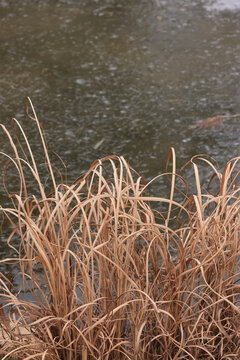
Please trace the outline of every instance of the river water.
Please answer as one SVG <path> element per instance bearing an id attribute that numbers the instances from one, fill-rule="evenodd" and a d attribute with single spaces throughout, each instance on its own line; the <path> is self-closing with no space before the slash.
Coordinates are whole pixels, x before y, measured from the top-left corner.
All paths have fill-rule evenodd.
<path id="1" fill-rule="evenodd" d="M 9 128 L 12 116 L 21 121 L 31 141 L 34 152 L 39 162 L 45 161 L 40 150 L 40 140 L 33 121 L 26 117 L 27 95 L 32 99 L 40 121 L 46 133 L 50 150 L 57 152 L 67 165 L 69 180 L 74 179 L 87 170 L 94 159 L 111 154 L 124 155 L 133 167 L 148 179 L 163 171 L 170 146 L 175 148 L 179 167 L 195 154 L 206 153 L 216 158 L 222 166 L 230 158 L 239 155 L 239 118 L 230 118 L 215 127 L 187 129 L 199 121 L 218 115 L 231 115 L 240 113 L 240 0 L 234 0 L 120 0 L 40 0 L 0 0 L 0 121 Z M 8 190 L 14 191 L 18 181 L 14 173 L 8 171 Z M 8 153 L 10 148 L 6 140 L 1 136 L 0 149 Z M 7 199 L 1 186 L 0 198 L 3 205 Z M 1 157 L 0 161 L 1 169 L 6 160 Z M 163 190 L 160 185 L 155 190 L 160 194 Z M 1 250 L 4 256 L 7 250 L 4 244 Z"/>

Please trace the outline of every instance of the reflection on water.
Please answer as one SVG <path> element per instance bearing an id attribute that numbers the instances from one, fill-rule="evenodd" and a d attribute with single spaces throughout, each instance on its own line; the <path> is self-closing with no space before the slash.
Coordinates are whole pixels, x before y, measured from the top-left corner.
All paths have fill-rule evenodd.
<path id="1" fill-rule="evenodd" d="M 239 74 L 240 70 L 240 10 L 235 6 L 239 1 L 159 0 L 127 0 L 117 1 L 111 0 L 93 1 L 66 0 L 56 1 L 48 0 L 36 1 L 24 0 L 20 2 L 0 0 L 0 63 L 1 67 L 0 84 L 0 121 L 9 126 L 13 116 L 21 120 L 31 139 L 33 149 L 40 162 L 44 161 L 39 150 L 40 141 L 33 122 L 25 117 L 26 97 L 30 95 L 49 140 L 50 149 L 56 151 L 68 165 L 69 178 L 73 179 L 86 170 L 95 158 L 114 153 L 124 155 L 135 168 L 148 179 L 163 171 L 170 145 L 175 146 L 179 166 L 196 153 L 209 153 L 222 164 L 230 158 L 239 154 L 238 118 L 230 118 L 215 128 L 187 129 L 199 121 L 218 115 L 235 114 L 240 112 Z M 15 177 L 9 172 L 9 186 L 13 191 L 17 186 Z M 9 151 L 9 145 L 0 137 L 3 151 Z M 229 8 L 231 3 L 233 11 L 221 11 Z M 160 193 L 165 190 L 161 187 L 155 189 Z M 2 202 L 4 198 L 3 188 L 1 192 Z M 1 158 L 1 167 L 5 160 Z"/>
<path id="2" fill-rule="evenodd" d="M 240 4 L 239 0 L 208 0 L 205 5 L 206 9 L 209 11 L 215 11 L 213 10 L 220 11 L 224 11 L 228 10 L 229 11 L 240 10 Z"/>

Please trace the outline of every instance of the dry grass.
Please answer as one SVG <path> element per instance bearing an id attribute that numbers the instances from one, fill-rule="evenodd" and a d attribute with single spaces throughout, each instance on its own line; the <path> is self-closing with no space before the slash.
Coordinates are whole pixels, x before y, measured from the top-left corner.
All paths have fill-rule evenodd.
<path id="1" fill-rule="evenodd" d="M 19 194 L 11 194 L 12 206 L 7 208 L 1 207 L 2 214 L 12 223 L 13 231 L 9 239 L 10 247 L 12 236 L 17 234 L 21 243 L 16 249 L 18 256 L 18 264 L 22 278 L 22 291 L 14 292 L 8 279 L 1 273 L 1 330 L 0 349 L 1 359 L 39 359 L 90 360 L 97 359 L 112 360 L 129 359 L 133 360 L 220 359 L 240 359 L 240 271 L 239 267 L 240 243 L 239 235 L 240 227 L 239 159 L 230 160 L 221 174 L 207 157 L 193 158 L 187 166 L 192 166 L 196 185 L 196 194 L 185 196 L 181 203 L 176 201 L 177 181 L 184 183 L 182 177 L 176 175 L 176 163 L 174 149 L 170 151 L 168 162 L 172 161 L 172 170 L 165 174 L 170 180 L 170 195 L 165 198 L 150 196 L 148 189 L 151 183 L 147 184 L 128 164 L 123 158 L 114 156 L 96 161 L 85 175 L 70 186 L 56 180 L 48 155 L 43 134 L 33 108 L 33 118 L 38 128 L 53 189 L 50 194 L 46 194 L 29 142 L 25 137 L 25 152 L 15 146 L 16 141 L 3 125 L 3 130 L 8 137 L 15 155 L 10 159 L 18 171 L 21 184 Z M 216 194 L 201 190 L 198 161 L 202 161 L 214 174 L 210 180 L 211 185 L 215 182 Z M 36 195 L 29 193 L 24 171 L 27 166 L 37 184 Z M 152 204 L 157 202 L 163 204 L 167 211 L 161 213 L 153 210 Z M 25 136 L 19 124 L 15 119 L 15 124 Z"/>

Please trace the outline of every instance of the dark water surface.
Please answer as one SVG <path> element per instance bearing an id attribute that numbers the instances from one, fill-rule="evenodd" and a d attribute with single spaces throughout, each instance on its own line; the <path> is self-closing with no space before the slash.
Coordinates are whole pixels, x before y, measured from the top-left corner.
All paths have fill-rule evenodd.
<path id="1" fill-rule="evenodd" d="M 163 171 L 169 149 L 172 145 L 176 150 L 179 167 L 197 153 L 206 153 L 214 157 L 222 164 L 239 153 L 239 118 L 226 119 L 221 127 L 188 130 L 188 126 L 211 116 L 240 113 L 240 10 L 239 1 L 142 0 L 101 1 L 81 0 L 21 0 L 0 0 L 0 121 L 9 127 L 12 116 L 20 120 L 30 138 L 34 152 L 39 162 L 44 161 L 40 149 L 40 140 L 33 122 L 26 117 L 26 97 L 30 96 L 46 133 L 50 149 L 56 151 L 67 165 L 70 180 L 84 172 L 96 158 L 111 154 L 124 155 L 139 172 L 148 179 Z M 17 179 L 9 170 L 8 175 L 9 190 L 16 188 Z M 1 138 L 1 149 L 9 153 L 9 144 Z M 4 189 L 0 189 L 0 200 L 5 202 Z M 2 168 L 5 160 L 1 158 L 0 163 Z M 1 253 L 6 251 L 4 246 Z M 161 187 L 155 191 L 162 191 Z"/>

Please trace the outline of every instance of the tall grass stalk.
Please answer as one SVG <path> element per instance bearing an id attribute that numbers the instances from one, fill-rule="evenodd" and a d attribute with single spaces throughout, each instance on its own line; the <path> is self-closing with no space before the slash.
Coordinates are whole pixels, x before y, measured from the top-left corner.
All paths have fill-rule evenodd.
<path id="1" fill-rule="evenodd" d="M 201 156 L 193 158 L 186 166 L 192 166 L 197 193 L 185 194 L 181 203 L 174 192 L 180 191 L 178 183 L 184 184 L 183 175 L 176 175 L 176 161 L 174 149 L 170 150 L 168 164 L 172 161 L 172 168 L 165 175 L 170 181 L 170 195 L 165 197 L 152 196 L 149 188 L 159 177 L 148 183 L 132 169 L 123 157 L 111 156 L 94 162 L 87 173 L 70 185 L 57 179 L 48 154 L 45 138 L 33 107 L 30 101 L 33 114 L 31 118 L 37 125 L 53 190 L 47 193 L 29 142 L 19 122 L 14 122 L 25 142 L 19 147 L 14 136 L 1 124 L 2 130 L 8 138 L 14 153 L 12 157 L 6 155 L 19 174 L 20 188 L 19 193 L 9 195 L 13 205 L 0 208 L 5 218 L 9 220 L 13 229 L 8 241 L 9 245 L 15 248 L 18 257 L 4 259 L 0 262 L 17 263 L 21 277 L 21 289 L 14 292 L 14 284 L 2 272 L 1 277 L 1 304 L 0 353 L 1 359 L 96 360 L 128 360 L 240 359 L 240 270 L 239 266 L 240 244 L 240 217 L 239 158 L 231 160 L 221 173 L 209 158 Z M 199 160 L 213 172 L 208 190 L 203 192 L 200 182 Z M 35 193 L 30 192 L 25 174 L 26 168 L 30 171 L 37 185 Z M 164 211 L 152 210 L 157 202 Z M 17 236 L 20 245 L 15 246 L 11 240 Z M 209 192 L 215 182 L 214 193 Z"/>

